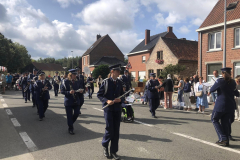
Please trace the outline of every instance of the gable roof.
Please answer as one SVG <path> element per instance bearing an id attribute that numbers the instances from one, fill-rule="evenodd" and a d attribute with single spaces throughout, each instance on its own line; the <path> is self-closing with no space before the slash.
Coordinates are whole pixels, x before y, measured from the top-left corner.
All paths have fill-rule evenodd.
<path id="1" fill-rule="evenodd" d="M 165 35 L 169 32 L 164 32 L 156 35 L 154 35 L 150 37 L 150 41 L 146 46 L 145 43 L 145 39 L 134 48 L 130 53 L 138 52 L 140 51 L 149 50 L 153 48 L 156 44 L 158 41 L 160 37 L 162 37 L 167 36 Z"/>
<path id="2" fill-rule="evenodd" d="M 40 70 L 53 71 L 65 71 L 62 66 L 58 64 L 48 63 L 41 63 L 33 62 L 32 65 L 33 63 L 34 67 Z"/>
<path id="3" fill-rule="evenodd" d="M 126 63 L 125 62 L 120 60 L 113 56 L 103 56 L 102 58 L 92 64 L 93 65 L 103 65 L 101 64 L 110 65 L 121 64 L 122 66 L 126 66 Z"/>
<path id="4" fill-rule="evenodd" d="M 218 24 L 224 22 L 224 0 L 219 0 L 214 7 L 210 13 L 199 28 L 199 29 L 202 28 Z M 227 21 L 230 21 L 235 20 L 240 18 L 240 4 L 238 1 L 238 3 L 235 9 L 234 9 L 227 11 Z M 237 1 L 239 0 L 227 0 L 227 8 L 230 3 L 232 3 Z"/>
<path id="5" fill-rule="evenodd" d="M 162 37 L 162 39 L 175 56 L 180 60 L 186 60 L 197 61 L 198 59 L 198 42 L 196 41 L 192 41 L 179 39 L 169 38 Z"/>
<path id="6" fill-rule="evenodd" d="M 92 46 L 88 49 L 87 50 L 82 56 L 85 56 L 90 54 L 96 47 L 104 38 L 108 36 L 108 34 L 100 38 L 96 41 L 92 44 L 94 45 L 90 45 Z"/>

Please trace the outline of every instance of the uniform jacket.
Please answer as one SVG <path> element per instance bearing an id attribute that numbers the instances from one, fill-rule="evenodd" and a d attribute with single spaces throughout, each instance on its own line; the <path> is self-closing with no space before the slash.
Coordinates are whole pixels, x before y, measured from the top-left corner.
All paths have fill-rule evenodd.
<path id="1" fill-rule="evenodd" d="M 87 79 L 87 83 L 89 83 L 91 84 L 90 85 L 92 88 L 94 83 L 90 83 L 91 82 L 89 81 L 93 81 L 93 78 L 89 77 Z"/>
<path id="2" fill-rule="evenodd" d="M 72 89 L 76 91 L 76 90 L 80 89 L 80 85 L 79 81 L 75 81 L 74 84 L 74 86 L 71 80 L 65 79 L 64 79 L 62 84 L 61 87 L 61 94 L 64 94 L 65 96 L 64 100 L 64 104 L 67 108 L 68 107 L 76 105 L 80 105 L 79 94 L 80 93 L 75 93 L 75 95 L 76 101 L 74 98 L 72 94 L 70 94 L 70 84 L 72 87 Z M 77 103 L 74 103 L 75 102 Z"/>
<path id="3" fill-rule="evenodd" d="M 152 79 L 148 81 L 146 85 L 147 85 L 148 93 L 148 98 L 151 99 L 159 98 L 158 94 L 158 90 L 154 87 L 156 86 L 159 86 L 160 85 L 158 80 L 157 79 L 153 80 Z"/>
<path id="4" fill-rule="evenodd" d="M 34 92 L 34 82 L 33 81 L 35 81 L 36 82 L 38 80 L 38 76 L 33 75 L 33 77 L 31 78 L 28 76 L 28 81 L 32 83 L 30 84 L 30 88 L 29 88 L 31 92 Z M 33 81 L 32 81 L 33 80 Z"/>
<path id="5" fill-rule="evenodd" d="M 113 100 L 118 97 L 122 95 L 123 95 L 123 89 L 122 82 L 118 79 L 116 80 L 116 84 L 115 86 L 114 81 L 112 78 L 108 78 L 104 80 L 103 80 L 102 84 L 97 94 L 97 96 L 102 103 L 102 107 L 103 107 L 107 105 L 107 100 Z M 121 105 L 122 101 L 119 103 L 115 103 L 112 105 L 106 108 L 105 107 L 105 111 L 109 110 L 112 111 L 121 111 Z"/>
<path id="6" fill-rule="evenodd" d="M 81 89 L 85 89 L 85 87 L 84 76 L 82 75 L 78 75 L 77 78 L 79 82 L 79 83 Z"/>
<path id="7" fill-rule="evenodd" d="M 54 81 L 56 76 L 54 76 L 52 80 L 52 85 L 57 85 L 59 84 L 55 83 L 55 81 Z M 59 82 L 61 82 L 61 79 L 59 75 L 58 78 Z"/>
<path id="8" fill-rule="evenodd" d="M 133 86 L 131 84 L 131 80 L 130 76 L 123 75 L 122 74 L 121 79 L 126 86 L 128 88 Z"/>
<path id="9" fill-rule="evenodd" d="M 41 80 L 37 80 L 34 84 L 34 90 L 36 94 L 37 100 L 46 100 L 50 99 L 49 91 L 47 91 L 52 89 L 52 87 L 49 81 L 45 79 L 43 84 Z M 43 92 L 42 90 L 46 84 L 48 88 L 49 89 Z"/>
<path id="10" fill-rule="evenodd" d="M 28 84 L 29 83 L 31 82 L 28 80 L 28 77 L 22 77 L 21 84 L 22 88 L 24 89 Z"/>
<path id="11" fill-rule="evenodd" d="M 219 78 L 211 88 L 210 91 L 211 93 L 217 91 L 217 97 L 215 105 L 213 111 L 220 112 L 234 112 L 235 108 L 236 108 L 236 104 L 234 98 L 234 96 L 239 96 L 239 92 L 236 89 L 236 82 L 233 80 L 230 82 L 225 81 L 223 78 Z"/>

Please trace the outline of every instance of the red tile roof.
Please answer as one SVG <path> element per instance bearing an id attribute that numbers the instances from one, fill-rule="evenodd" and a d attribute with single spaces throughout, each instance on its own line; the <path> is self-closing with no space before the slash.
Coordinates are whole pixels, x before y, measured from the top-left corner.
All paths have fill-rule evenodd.
<path id="1" fill-rule="evenodd" d="M 65 71 L 62 66 L 58 64 L 48 63 L 41 63 L 33 62 L 32 65 L 33 63 L 34 67 L 40 70 L 51 71 Z"/>
<path id="2" fill-rule="evenodd" d="M 224 0 L 219 0 L 210 13 L 204 21 L 200 27 L 201 28 L 202 28 L 217 24 L 225 22 L 224 21 Z M 235 9 L 227 11 L 227 21 L 235 20 L 240 18 L 240 3 L 239 1 Z M 231 3 L 238 1 L 239 0 L 227 0 L 227 6 Z"/>
<path id="3" fill-rule="evenodd" d="M 178 39 L 168 38 L 162 37 L 162 39 L 175 56 L 180 60 L 186 60 L 197 61 L 198 59 L 198 43 L 197 41 L 193 41 Z"/>

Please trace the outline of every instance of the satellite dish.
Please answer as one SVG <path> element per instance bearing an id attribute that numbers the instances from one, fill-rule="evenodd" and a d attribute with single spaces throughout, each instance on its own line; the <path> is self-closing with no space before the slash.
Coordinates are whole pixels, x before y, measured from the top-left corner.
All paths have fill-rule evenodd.
<path id="1" fill-rule="evenodd" d="M 85 66 L 84 69 L 84 73 L 87 75 L 91 74 L 89 73 L 91 72 L 89 67 Z"/>

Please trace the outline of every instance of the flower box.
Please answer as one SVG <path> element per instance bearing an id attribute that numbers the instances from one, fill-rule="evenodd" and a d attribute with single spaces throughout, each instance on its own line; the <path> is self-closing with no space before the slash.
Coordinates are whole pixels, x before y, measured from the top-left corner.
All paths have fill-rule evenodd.
<path id="1" fill-rule="evenodd" d="M 156 59 L 155 62 L 159 64 L 163 64 L 164 62 L 164 60 L 162 60 Z"/>

